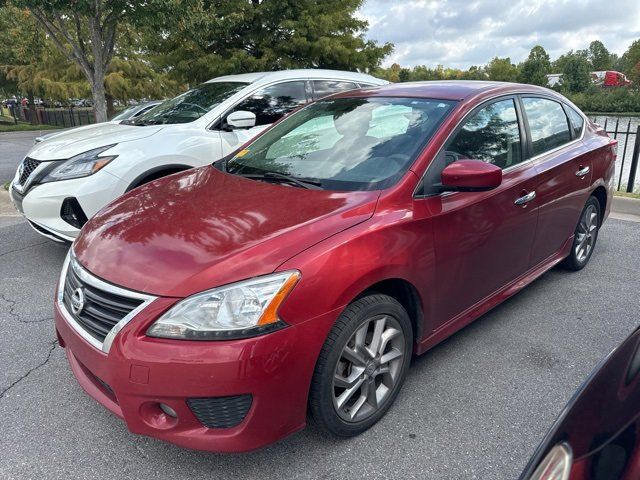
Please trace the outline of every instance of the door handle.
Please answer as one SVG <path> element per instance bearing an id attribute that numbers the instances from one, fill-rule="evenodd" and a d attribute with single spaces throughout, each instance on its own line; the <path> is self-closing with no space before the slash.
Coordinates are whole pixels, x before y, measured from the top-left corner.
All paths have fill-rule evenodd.
<path id="1" fill-rule="evenodd" d="M 515 205 L 522 206 L 536 198 L 536 193 L 535 191 L 531 191 L 525 195 L 516 199 L 514 203 Z"/>
<path id="2" fill-rule="evenodd" d="M 576 172 L 576 176 L 581 177 L 583 177 L 589 173 L 590 169 L 590 167 L 588 166 L 584 167 L 580 166 L 582 167 Z"/>

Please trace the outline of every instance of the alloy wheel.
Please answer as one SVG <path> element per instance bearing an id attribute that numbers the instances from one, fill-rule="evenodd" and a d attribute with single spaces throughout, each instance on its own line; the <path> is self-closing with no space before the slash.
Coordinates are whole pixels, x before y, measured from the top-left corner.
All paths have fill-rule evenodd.
<path id="1" fill-rule="evenodd" d="M 342 419 L 348 422 L 359 422 L 366 419 L 378 411 L 390 396 L 399 382 L 404 362 L 406 361 L 405 338 L 399 323 L 394 317 L 387 315 L 380 315 L 370 318 L 358 328 L 344 347 L 336 366 L 333 379 L 333 402 L 335 410 Z"/>
<path id="2" fill-rule="evenodd" d="M 584 211 L 577 229 L 576 234 L 575 252 L 576 258 L 581 264 L 583 262 L 588 258 L 595 243 L 598 225 L 598 213 L 596 207 L 593 205 L 589 205 Z"/>

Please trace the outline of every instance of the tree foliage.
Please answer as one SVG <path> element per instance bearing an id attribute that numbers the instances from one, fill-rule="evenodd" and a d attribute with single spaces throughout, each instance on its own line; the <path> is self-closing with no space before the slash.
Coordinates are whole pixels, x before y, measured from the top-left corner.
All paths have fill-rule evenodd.
<path id="1" fill-rule="evenodd" d="M 574 93 L 587 91 L 591 84 L 591 78 L 590 73 L 592 66 L 585 55 L 574 54 L 572 55 L 567 55 L 563 63 L 562 69 L 561 88 L 566 91 Z"/>
<path id="2" fill-rule="evenodd" d="M 592 70 L 595 71 L 611 70 L 613 67 L 613 62 L 614 58 L 602 42 L 598 40 L 594 40 L 589 45 L 587 53 L 588 59 Z"/>
<path id="3" fill-rule="evenodd" d="M 53 44 L 69 61 L 75 63 L 90 84 L 98 122 L 107 119 L 107 108 L 105 92 L 105 76 L 117 49 L 116 42 L 120 25 L 126 21 L 134 24 L 138 21 L 143 23 L 145 18 L 170 7 L 174 2 L 167 0 L 148 0 L 144 2 L 132 2 L 128 0 L 75 0 L 71 2 L 64 0 L 12 0 L 16 6 L 29 9 L 33 17 L 44 30 Z"/>
<path id="4" fill-rule="evenodd" d="M 354 15 L 364 0 L 224 0 L 196 0 L 191 2 L 182 2 L 180 14 L 164 26 L 166 33 L 160 40 L 153 27 L 151 33 L 153 40 L 150 45 L 154 58 L 171 71 L 177 79 L 193 84 L 224 74 L 295 68 L 324 68 L 367 71 L 378 67 L 383 58 L 391 52 L 392 44 L 380 45 L 363 37 L 368 24 Z"/>
<path id="5" fill-rule="evenodd" d="M 526 83 L 543 86 L 547 86 L 547 74 L 551 73 L 551 64 L 549 55 L 542 46 L 536 45 L 531 50 L 528 57 L 519 67 L 519 79 L 522 83 Z"/>
<path id="6" fill-rule="evenodd" d="M 636 85 L 636 86 L 640 84 L 640 39 L 635 41 L 634 41 L 623 55 L 621 61 L 623 71 Z"/>
<path id="7" fill-rule="evenodd" d="M 511 59 L 509 57 L 503 58 L 495 57 L 486 65 L 486 72 L 490 80 L 494 81 L 515 82 L 518 80 L 518 70 L 517 66 L 511 63 Z"/>

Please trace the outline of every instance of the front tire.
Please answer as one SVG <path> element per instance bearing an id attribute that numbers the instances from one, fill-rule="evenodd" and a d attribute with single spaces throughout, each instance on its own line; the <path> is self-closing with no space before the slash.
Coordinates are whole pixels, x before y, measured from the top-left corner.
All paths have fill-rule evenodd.
<path id="1" fill-rule="evenodd" d="M 563 266 L 569 270 L 578 271 L 585 267 L 589 261 L 595 247 L 601 222 L 601 210 L 599 201 L 592 195 L 586 203 L 575 231 L 574 236 L 574 241 L 569 256 L 563 261 Z"/>
<path id="2" fill-rule="evenodd" d="M 356 300 L 345 309 L 330 332 L 317 361 L 310 392 L 310 412 L 317 425 L 326 433 L 346 437 L 358 435 L 372 426 L 386 413 L 398 394 L 406 376 L 412 354 L 413 334 L 409 316 L 401 304 L 391 297 L 380 294 L 371 294 Z"/>

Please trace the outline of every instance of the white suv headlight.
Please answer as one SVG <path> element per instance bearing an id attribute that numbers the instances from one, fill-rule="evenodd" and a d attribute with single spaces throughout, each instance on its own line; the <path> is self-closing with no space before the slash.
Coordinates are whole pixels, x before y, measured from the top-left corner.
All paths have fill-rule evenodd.
<path id="1" fill-rule="evenodd" d="M 115 146 L 116 144 L 105 146 L 88 151 L 70 158 L 65 161 L 53 162 L 58 164 L 41 180 L 41 183 L 84 177 L 94 174 L 105 166 L 118 156 L 116 155 L 104 156 L 100 156 L 101 153 Z"/>
<path id="2" fill-rule="evenodd" d="M 250 337 L 271 331 L 285 324 L 277 316 L 277 309 L 301 277 L 299 271 L 286 271 L 255 278 L 206 291 L 189 297 L 179 302 L 163 315 L 147 330 L 146 335 L 154 337 L 193 340 L 214 340 Z"/>

